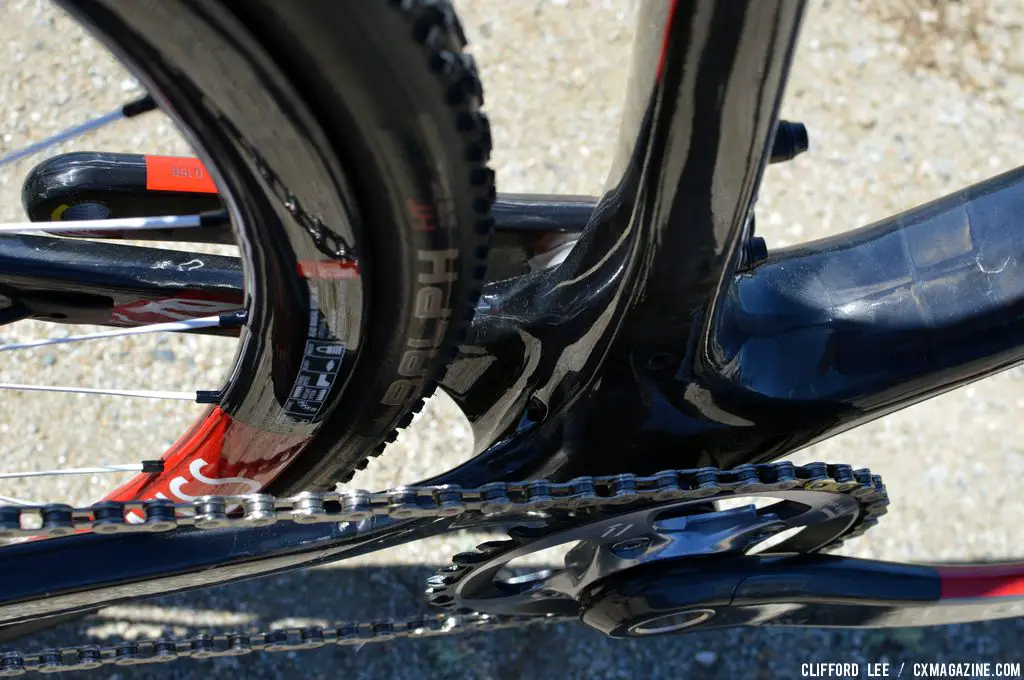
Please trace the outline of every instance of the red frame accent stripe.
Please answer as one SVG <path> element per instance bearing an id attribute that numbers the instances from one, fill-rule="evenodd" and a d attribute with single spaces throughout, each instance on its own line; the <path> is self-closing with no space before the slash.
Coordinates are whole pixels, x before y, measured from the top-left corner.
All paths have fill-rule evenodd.
<path id="1" fill-rule="evenodd" d="M 218 193 L 209 172 L 199 159 L 188 157 L 153 156 L 146 155 L 145 159 L 146 169 L 146 188 L 150 191 L 164 191 L 194 193 Z"/>
<path id="2" fill-rule="evenodd" d="M 982 565 L 957 567 L 936 567 L 941 583 L 940 599 L 1015 597 L 1024 596 L 1024 563 L 1010 564 Z"/>
<path id="3" fill-rule="evenodd" d="M 666 59 L 670 38 L 671 30 L 678 0 L 669 0 L 669 5 L 665 28 L 656 74 L 656 80 L 660 82 L 662 77 L 665 59 Z"/>

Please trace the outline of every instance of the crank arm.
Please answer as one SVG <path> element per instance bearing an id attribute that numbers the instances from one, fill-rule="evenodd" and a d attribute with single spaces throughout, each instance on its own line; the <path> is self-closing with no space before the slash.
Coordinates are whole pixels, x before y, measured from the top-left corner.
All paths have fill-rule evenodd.
<path id="1" fill-rule="evenodd" d="M 702 629 L 742 626 L 779 626 L 875 628 L 939 625 L 1024 616 L 1024 563 L 951 566 L 912 565 L 821 555 L 739 558 L 714 563 L 687 561 L 656 564 L 601 581 L 584 598 L 582 621 L 612 637 L 634 637 Z"/>

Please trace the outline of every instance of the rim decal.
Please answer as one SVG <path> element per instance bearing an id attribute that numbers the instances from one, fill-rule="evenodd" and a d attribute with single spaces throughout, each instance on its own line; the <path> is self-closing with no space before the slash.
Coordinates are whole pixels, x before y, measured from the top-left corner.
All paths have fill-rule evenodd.
<path id="1" fill-rule="evenodd" d="M 123 501 L 162 498 L 179 502 L 206 495 L 228 495 L 253 493 L 265 487 L 280 473 L 310 439 L 309 435 L 289 435 L 267 432 L 247 425 L 232 418 L 219 407 L 213 407 L 163 455 L 164 471 L 159 474 L 140 474 L 107 496 L 103 500 Z"/>

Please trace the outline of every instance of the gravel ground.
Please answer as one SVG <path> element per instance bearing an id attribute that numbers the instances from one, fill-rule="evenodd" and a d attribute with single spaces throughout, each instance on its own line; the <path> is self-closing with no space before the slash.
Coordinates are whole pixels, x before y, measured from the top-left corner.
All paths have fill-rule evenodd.
<path id="1" fill-rule="evenodd" d="M 1024 5 L 1010 1 L 946 5 L 935 0 L 823 2 L 810 7 L 783 113 L 808 125 L 813 150 L 791 163 L 770 168 L 759 203 L 759 227 L 772 246 L 794 243 L 859 226 L 1013 167 L 1024 157 Z M 802 661 L 1020 661 L 1021 621 L 984 624 L 878 632 L 737 630 L 629 643 L 611 642 L 579 626 L 289 655 L 187 663 L 138 673 L 150 677 L 258 677 L 463 678 L 798 677 Z M 599 192 L 610 160 L 632 36 L 631 3 L 625 0 L 494 2 L 457 0 L 483 74 L 494 132 L 500 191 L 586 194 Z M 825 442 L 796 456 L 871 467 L 885 476 L 894 504 L 879 528 L 844 549 L 851 555 L 897 560 L 961 560 L 1015 557 L 1022 512 L 1014 479 L 1024 470 L 1024 445 L 1016 434 L 1017 414 L 1024 401 L 1022 374 L 1012 370 Z M 456 536 L 405 547 L 352 563 L 118 608 L 47 633 L 23 647 L 192 630 L 199 625 L 223 627 L 408 614 L 419 610 L 418 585 L 446 556 L 474 542 Z M 137 86 L 99 47 L 43 2 L 0 0 L 0 152 L 116 106 Z M 178 404 L 146 404 L 146 427 L 138 427 L 142 406 L 120 400 L 0 394 L 0 425 L 9 470 L 97 462 L 97 451 L 116 463 L 137 452 L 162 450 L 195 414 Z M 126 341 L 24 353 L 22 361 L 0 363 L 1 381 L 173 388 L 216 385 L 231 351 L 218 341 L 190 337 Z M 380 487 L 413 480 L 465 458 L 469 431 L 446 399 L 437 398 L 391 451 L 356 480 L 359 486 Z M 186 154 L 187 149 L 166 120 L 153 116 L 97 134 L 66 148 Z M 114 481 L 86 478 L 0 486 L 7 496 L 90 500 Z M 0 176 L 0 219 L 20 219 L 19 184 L 35 158 Z M 25 323 L 0 330 L 0 340 L 44 336 L 54 328 Z"/>

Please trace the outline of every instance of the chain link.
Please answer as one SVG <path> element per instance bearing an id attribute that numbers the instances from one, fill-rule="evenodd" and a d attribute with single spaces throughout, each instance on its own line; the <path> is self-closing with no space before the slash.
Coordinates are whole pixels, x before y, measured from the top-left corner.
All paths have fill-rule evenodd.
<path id="1" fill-rule="evenodd" d="M 887 511 L 888 497 L 880 477 L 865 469 L 819 463 L 797 466 L 785 461 L 767 464 L 744 465 L 728 470 L 709 468 L 664 471 L 647 477 L 630 474 L 578 478 L 562 483 L 540 480 L 489 483 L 472 489 L 455 486 L 403 487 L 377 493 L 360 490 L 321 493 L 307 492 L 283 499 L 263 494 L 239 496 L 205 496 L 183 504 L 164 500 L 101 503 L 85 508 L 53 503 L 41 506 L 0 506 L 0 537 L 64 536 L 83 531 L 111 534 L 172 531 L 186 526 L 197 529 L 254 528 L 285 521 L 300 523 L 359 522 L 376 516 L 397 519 L 454 517 L 468 513 L 491 515 L 508 512 L 573 510 L 585 507 L 616 507 L 638 502 L 707 500 L 750 493 L 803 489 L 847 495 L 857 500 L 862 512 L 850 529 L 827 547 L 837 547 L 843 540 L 864 534 Z M 107 646 L 73 646 L 31 654 L 7 652 L 0 655 L 0 676 L 18 675 L 31 670 L 47 672 L 91 669 L 106 665 L 131 665 L 168 662 L 179 659 L 236 656 L 258 651 L 291 651 L 311 649 L 330 644 L 343 645 L 504 629 L 530 624 L 568 621 L 576 617 L 521 617 L 495 616 L 480 613 L 424 615 L 407 619 L 344 624 L 336 627 L 289 628 L 256 634 L 236 632 L 198 635 L 190 638 L 126 641 Z"/>
<path id="2" fill-rule="evenodd" d="M 538 624 L 566 622 L 576 617 L 506 617 L 477 614 L 459 615 L 429 614 L 406 619 L 374 622 L 353 622 L 331 627 L 293 627 L 258 633 L 235 632 L 197 635 L 189 638 L 124 641 L 105 646 L 85 645 L 60 648 L 27 655 L 11 651 L 0 655 L 0 677 L 11 677 L 33 671 L 48 673 L 92 669 L 112 665 L 122 666 L 166 663 L 188 658 L 197 659 L 241 656 L 256 652 L 304 651 L 329 645 L 352 646 L 403 639 L 427 638 L 472 632 L 487 632 Z"/>

